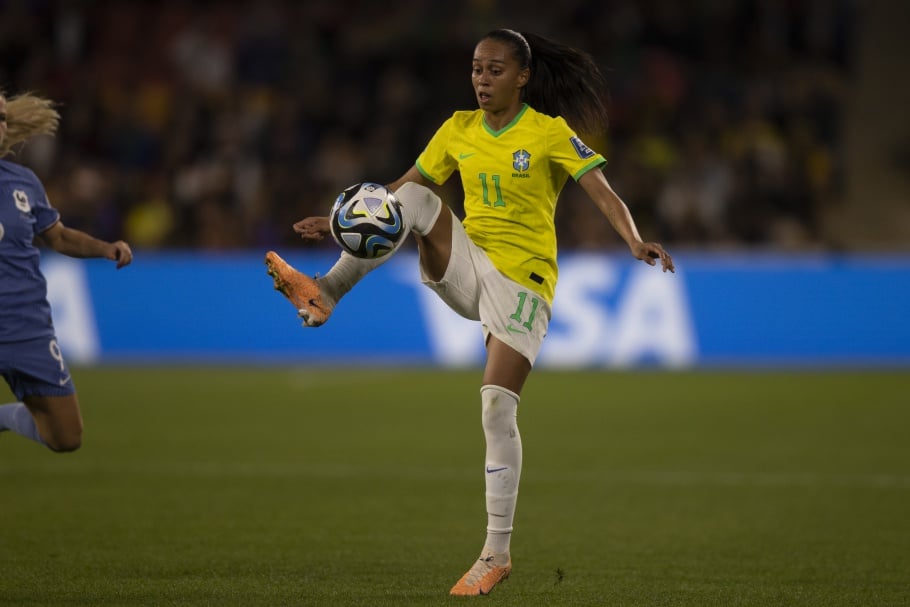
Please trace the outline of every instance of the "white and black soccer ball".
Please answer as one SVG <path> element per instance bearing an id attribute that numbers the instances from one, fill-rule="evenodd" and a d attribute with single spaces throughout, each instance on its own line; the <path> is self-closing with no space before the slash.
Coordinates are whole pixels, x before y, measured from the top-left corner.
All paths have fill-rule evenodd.
<path id="1" fill-rule="evenodd" d="M 333 238 L 344 250 L 357 257 L 371 259 L 385 256 L 402 244 L 407 232 L 404 222 L 400 203 L 393 193 L 382 185 L 369 182 L 364 182 L 350 186 L 340 193 L 333 205 L 330 217 L 330 228 Z"/>

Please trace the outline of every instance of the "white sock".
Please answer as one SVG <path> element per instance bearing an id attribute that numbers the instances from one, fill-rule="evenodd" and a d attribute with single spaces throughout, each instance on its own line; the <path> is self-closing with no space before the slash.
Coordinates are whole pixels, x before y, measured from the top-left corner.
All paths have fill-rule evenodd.
<path id="1" fill-rule="evenodd" d="M 332 268 L 323 276 L 318 278 L 323 297 L 328 300 L 326 304 L 332 307 L 346 294 L 367 274 L 390 258 L 391 254 L 375 259 L 362 259 L 344 252 Z M 429 233 L 438 218 L 443 206 L 440 198 L 427 188 L 411 181 L 401 186 L 395 193 L 401 203 L 403 218 L 409 230 L 423 236 Z"/>
<path id="2" fill-rule="evenodd" d="M 482 418 L 486 442 L 485 474 L 486 484 L 486 499 L 488 518 L 487 535 L 483 555 L 508 553 L 509 549 L 522 465 L 522 446 L 517 424 L 518 395 L 504 388 L 493 385 L 486 385 L 481 388 Z"/>
<path id="3" fill-rule="evenodd" d="M 33 417 L 27 408 L 23 403 L 18 402 L 0 406 L 0 431 L 8 430 L 39 443 L 43 445 L 47 445 L 41 437 Z"/>
<path id="4" fill-rule="evenodd" d="M 326 275 L 316 279 L 320 286 L 321 294 L 326 304 L 332 307 L 367 274 L 390 258 L 391 254 L 372 259 L 358 258 L 346 252 L 342 252 L 340 257 Z"/>

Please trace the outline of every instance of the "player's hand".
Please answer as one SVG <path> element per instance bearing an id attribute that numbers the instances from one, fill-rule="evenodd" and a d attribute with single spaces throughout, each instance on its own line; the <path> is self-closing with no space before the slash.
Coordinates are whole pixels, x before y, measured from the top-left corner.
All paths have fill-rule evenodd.
<path id="1" fill-rule="evenodd" d="M 315 242 L 321 241 L 330 233 L 329 218 L 327 217 L 316 216 L 306 218 L 293 224 L 293 229 L 304 241 Z"/>
<path id="2" fill-rule="evenodd" d="M 660 244 L 651 242 L 642 242 L 635 244 L 632 248 L 632 253 L 638 259 L 643 261 L 652 266 L 656 265 L 656 260 L 660 259 L 663 273 L 669 271 L 675 274 L 675 267 L 672 258 L 668 252 L 666 252 Z"/>
<path id="3" fill-rule="evenodd" d="M 133 256 L 130 246 L 125 241 L 118 241 L 111 243 L 109 251 L 104 257 L 117 262 L 116 268 L 119 269 L 131 263 Z"/>

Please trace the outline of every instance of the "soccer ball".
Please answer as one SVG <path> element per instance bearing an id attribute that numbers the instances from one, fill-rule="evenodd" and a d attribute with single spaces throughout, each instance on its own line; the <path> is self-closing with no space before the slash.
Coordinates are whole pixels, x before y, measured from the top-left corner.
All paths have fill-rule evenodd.
<path id="1" fill-rule="evenodd" d="M 382 257 L 396 250 L 404 241 L 407 230 L 404 224 L 401 205 L 395 195 L 382 185 L 369 182 L 364 182 L 350 186 L 339 194 L 333 205 L 330 216 L 330 228 L 333 238 L 344 250 L 357 257 L 370 259 Z"/>

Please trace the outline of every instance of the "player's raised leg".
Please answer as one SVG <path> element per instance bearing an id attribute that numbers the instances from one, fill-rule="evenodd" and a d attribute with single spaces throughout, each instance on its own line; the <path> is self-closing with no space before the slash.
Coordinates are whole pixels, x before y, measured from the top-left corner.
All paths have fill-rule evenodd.
<path id="1" fill-rule="evenodd" d="M 347 293 L 367 274 L 390 258 L 391 254 L 371 258 L 359 257 L 344 251 L 328 273 L 321 277 L 310 277 L 298 271 L 273 251 L 269 251 L 265 258 L 268 273 L 273 279 L 275 288 L 288 298 L 296 308 L 305 326 L 316 327 L 326 322 L 338 301 Z M 420 241 L 425 241 L 436 224 L 443 205 L 441 199 L 426 187 L 407 182 L 395 193 L 401 205 L 403 222 L 407 230 L 415 233 Z M 426 243 L 418 243 L 423 258 Z M 431 253 L 438 253 L 435 247 Z"/>

